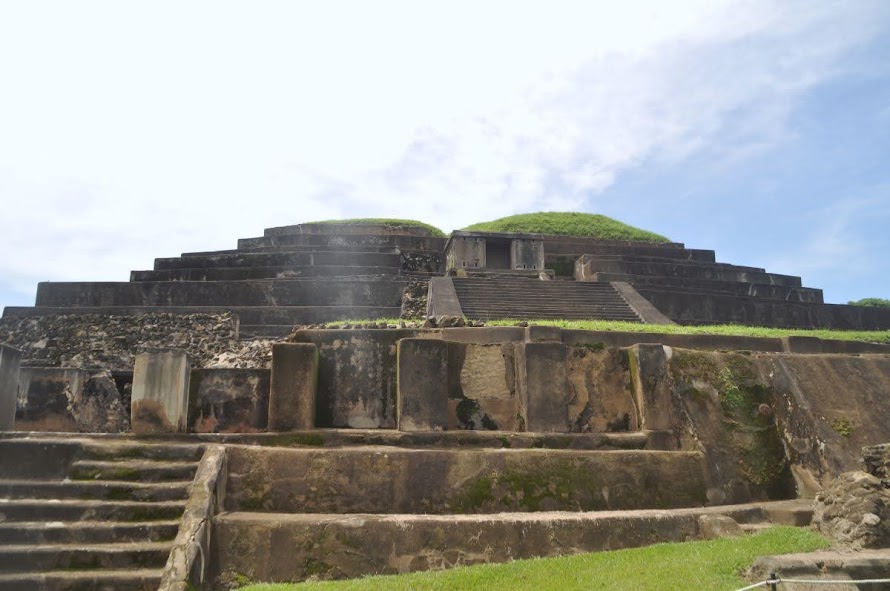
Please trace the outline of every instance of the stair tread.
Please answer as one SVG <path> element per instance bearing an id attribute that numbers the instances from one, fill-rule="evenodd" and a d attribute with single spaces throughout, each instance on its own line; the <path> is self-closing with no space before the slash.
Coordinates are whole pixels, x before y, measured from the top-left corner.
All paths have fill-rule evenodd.
<path id="1" fill-rule="evenodd" d="M 159 579 L 163 573 L 163 568 L 155 569 L 112 569 L 78 570 L 50 571 L 27 572 L 0 574 L 0 582 L 13 582 L 27 578 L 39 577 L 44 578 L 80 580 L 81 579 L 106 578 L 134 578 L 143 577 L 148 578 L 155 577 Z"/>
<path id="2" fill-rule="evenodd" d="M 147 541 L 129 542 L 94 543 L 87 544 L 79 543 L 55 544 L 20 544 L 0 546 L 0 553 L 8 553 L 25 552 L 34 553 L 39 552 L 48 554 L 66 551 L 100 552 L 137 551 L 155 551 L 169 549 L 173 546 L 172 541 L 152 542 Z"/>

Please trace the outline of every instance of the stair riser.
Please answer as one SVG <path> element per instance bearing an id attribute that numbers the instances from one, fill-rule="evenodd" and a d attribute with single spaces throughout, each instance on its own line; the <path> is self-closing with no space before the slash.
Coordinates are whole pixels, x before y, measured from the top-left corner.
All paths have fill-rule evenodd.
<path id="1" fill-rule="evenodd" d="M 129 506 L 119 506 L 109 503 L 105 505 L 88 507 L 59 504 L 30 504 L 25 501 L 11 501 L 0 505 L 0 512 L 5 518 L 5 522 L 26 521 L 78 521 L 82 520 L 111 521 L 126 521 L 135 522 L 177 519 L 181 517 L 184 506 L 151 505 L 146 503 L 139 507 Z"/>
<path id="2" fill-rule="evenodd" d="M 118 443 L 103 445 L 99 445 L 88 443 L 83 446 L 79 459 L 84 460 L 119 460 L 124 458 L 134 460 L 181 461 L 187 461 L 196 462 L 200 460 L 204 452 L 204 448 L 199 445 L 155 445 Z"/>
<path id="3" fill-rule="evenodd" d="M 202 281 L 185 282 L 69 283 L 39 283 L 36 306 L 92 307 L 115 306 L 377 306 L 400 306 L 405 282 L 393 279 L 385 279 L 377 281 L 272 280 L 210 282 Z"/>
<path id="4" fill-rule="evenodd" d="M 134 568 L 162 568 L 166 562 L 170 550 L 115 551 L 65 550 L 52 550 L 39 547 L 18 551 L 0 548 L 0 572 L 9 573 L 20 573 L 59 570 L 127 569 Z"/>
<path id="5" fill-rule="evenodd" d="M 98 485 L 88 482 L 69 482 L 67 483 L 38 483 L 8 484 L 0 483 L 0 498 L 17 499 L 49 498 L 56 499 L 107 500 L 153 502 L 162 501 L 183 500 L 187 498 L 189 484 L 173 486 L 151 487 L 137 487 L 125 484 L 113 485 Z"/>
<path id="6" fill-rule="evenodd" d="M 178 522 L 172 523 L 141 523 L 116 525 L 97 523 L 90 527 L 85 524 L 68 524 L 62 527 L 22 528 L 15 526 L 18 524 L 0 524 L 0 545 L 49 544 L 71 544 L 75 543 L 90 544 L 169 541 L 174 539 L 179 528 Z"/>
<path id="7" fill-rule="evenodd" d="M 68 476 L 72 480 L 99 480 L 141 482 L 184 481 L 191 481 L 194 477 L 197 466 L 190 463 L 186 463 L 179 466 L 165 466 L 138 468 L 133 468 L 122 462 L 118 465 L 107 466 L 95 466 L 88 463 L 75 462 L 72 466 Z"/>
<path id="8" fill-rule="evenodd" d="M 381 266 L 398 268 L 400 264 L 400 255 L 396 254 L 373 252 L 330 252 L 288 253 L 245 253 L 203 256 L 194 256 L 156 259 L 154 270 L 191 268 L 240 267 L 264 267 L 302 265 L 347 266 Z"/>
<path id="9" fill-rule="evenodd" d="M 130 280 L 135 282 L 144 281 L 222 281 L 306 277 L 343 276 L 376 276 L 383 275 L 398 276 L 400 272 L 399 267 L 319 266 L 303 266 L 285 267 L 270 267 L 230 268 L 196 269 L 184 269 L 153 271 L 131 271 Z"/>
<path id="10" fill-rule="evenodd" d="M 196 306 L 192 307 L 176 306 L 141 307 L 137 306 L 107 307 L 14 307 L 8 306 L 4 308 L 3 317 L 24 317 L 54 315 L 89 314 L 120 315 L 139 315 L 153 313 L 196 314 L 204 313 L 215 314 L 230 312 L 236 315 L 242 324 L 253 325 L 317 324 L 345 319 L 369 319 L 398 317 L 401 312 L 401 306 L 387 307 L 355 307 L 349 306 L 283 307 Z"/>
<path id="11" fill-rule="evenodd" d="M 10 580 L 0 579 L 0 591 L 157 591 L 161 581 L 161 570 L 157 569 L 155 574 L 148 576 L 125 572 L 114 576 L 109 576 L 100 572 L 94 574 L 88 573 L 51 573 L 47 575 L 41 574 L 24 573 Z"/>

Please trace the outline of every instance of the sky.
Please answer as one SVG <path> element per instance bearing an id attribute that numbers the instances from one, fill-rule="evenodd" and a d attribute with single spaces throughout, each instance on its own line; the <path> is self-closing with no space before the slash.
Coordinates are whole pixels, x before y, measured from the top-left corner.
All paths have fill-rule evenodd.
<path id="1" fill-rule="evenodd" d="M 805 286 L 822 288 L 828 303 L 890 294 L 890 1 L 538 1 L 410 2 L 174 1 L 131 2 L 0 0 L 0 306 L 31 305 L 39 281 L 127 281 L 131 269 L 151 269 L 155 257 L 235 247 L 237 238 L 262 235 L 263 228 L 324 219 L 356 217 L 411 217 L 450 230 L 512 214 L 536 211 L 580 211 L 604 214 L 697 248 L 717 250 L 717 260 L 801 276 Z"/>

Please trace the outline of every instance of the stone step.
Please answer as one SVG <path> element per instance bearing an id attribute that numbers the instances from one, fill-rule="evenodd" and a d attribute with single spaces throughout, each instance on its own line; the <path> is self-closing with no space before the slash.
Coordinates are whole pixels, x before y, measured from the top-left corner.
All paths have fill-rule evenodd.
<path id="1" fill-rule="evenodd" d="M 173 545 L 169 542 L 139 542 L 137 543 L 99 544 L 88 545 L 84 544 L 8 545 L 0 547 L 0 573 L 16 573 L 61 570 L 122 569 L 137 568 L 163 568 Z"/>
<path id="2" fill-rule="evenodd" d="M 566 260 L 573 261 L 585 254 L 602 254 L 656 256 L 668 258 L 675 260 L 693 260 L 705 262 L 715 262 L 716 258 L 714 250 L 710 250 L 679 248 L 670 248 L 655 246 L 630 246 L 599 244 L 588 244 L 569 242 L 557 242 L 545 241 L 545 260 Z"/>
<path id="3" fill-rule="evenodd" d="M 97 499 L 144 501 L 148 502 L 182 500 L 187 498 L 191 480 L 176 482 L 154 483 L 107 481 L 61 481 L 13 480 L 0 480 L 0 497 L 10 499 L 44 498 L 57 499 Z"/>
<path id="4" fill-rule="evenodd" d="M 131 282 L 152 281 L 225 281 L 263 279 L 281 279 L 311 277 L 370 277 L 384 275 L 397 277 L 400 273 L 399 267 L 345 266 L 316 265 L 314 266 L 304 265 L 302 266 L 239 267 L 187 268 L 160 270 L 149 270 L 131 271 L 130 278 Z"/>
<path id="5" fill-rule="evenodd" d="M 600 262 L 623 262 L 673 264 L 680 264 L 720 269 L 724 270 L 765 273 L 765 269 L 760 267 L 746 266 L 732 264 L 712 261 L 680 260 L 669 256 L 660 256 L 633 254 L 599 254 L 589 253 L 584 255 L 584 260 L 591 263 Z"/>
<path id="6" fill-rule="evenodd" d="M 477 310 L 463 310 L 465 317 L 475 320 L 531 319 L 552 320 L 600 320 L 630 322 L 641 322 L 638 316 L 634 315 L 601 314 L 587 311 L 571 311 L 547 312 L 534 309 L 524 309 L 519 311 Z"/>
<path id="7" fill-rule="evenodd" d="M 700 537 L 699 517 L 703 515 L 728 515 L 740 523 L 765 521 L 763 507 L 771 503 L 659 510 L 585 512 L 504 513 L 481 515 L 362 514 L 358 515 L 233 512 L 221 514 L 214 518 L 214 560 L 251 579 L 271 582 L 303 580 L 312 576 L 353 578 L 376 573 L 400 573 L 436 569 L 446 565 L 508 562 L 514 560 L 636 547 L 657 543 L 686 541 Z"/>
<path id="8" fill-rule="evenodd" d="M 692 279 L 754 283 L 758 283 L 791 287 L 801 287 L 801 277 L 770 273 L 727 269 L 721 267 L 681 262 L 662 263 L 656 262 L 636 262 L 620 260 L 597 260 L 589 263 L 584 261 L 584 275 L 589 277 L 596 273 L 612 273 L 649 276 L 687 278 Z"/>
<path id="9" fill-rule="evenodd" d="M 304 266 L 316 265 L 337 266 L 355 265 L 362 266 L 375 266 L 399 268 L 401 262 L 400 255 L 394 253 L 374 252 L 352 252 L 323 251 L 319 252 L 282 252 L 254 253 L 240 252 L 232 254 L 163 258 L 155 259 L 154 270 L 189 268 L 249 267 Z"/>
<path id="10" fill-rule="evenodd" d="M 210 251 L 183 252 L 180 257 L 234 255 L 244 253 L 292 253 L 315 252 L 334 252 L 349 253 L 354 252 L 373 253 L 371 252 L 394 254 L 399 250 L 397 247 L 385 245 L 326 245 L 320 244 L 312 245 L 295 244 L 282 246 L 264 246 L 245 249 L 229 249 Z"/>
<path id="11" fill-rule="evenodd" d="M 103 282 L 90 283 L 66 282 L 39 283 L 37 292 L 36 307 L 93 307 L 138 306 L 205 307 L 216 306 L 235 307 L 264 306 L 363 306 L 394 307 L 400 305 L 406 281 L 394 278 L 384 278 L 373 280 L 350 279 L 334 281 L 315 279 L 275 279 L 239 281 Z"/>
<path id="12" fill-rule="evenodd" d="M 197 462 L 132 460 L 107 461 L 97 460 L 79 460 L 72 463 L 69 473 L 70 480 L 102 480 L 136 482 L 147 482 L 174 481 L 178 484 L 182 481 L 191 481 L 198 466 Z"/>
<path id="13" fill-rule="evenodd" d="M 173 540 L 178 532 L 180 523 L 178 519 L 171 519 L 145 523 L 81 521 L 75 522 L 54 521 L 28 522 L 0 522 L 0 545 L 51 544 L 71 544 L 75 543 L 94 544 L 146 541 L 152 542 Z"/>
<path id="14" fill-rule="evenodd" d="M 4 514 L 5 523 L 43 521 L 65 521 L 102 520 L 138 522 L 180 519 L 186 503 L 180 501 L 167 501 L 161 502 L 74 500 L 18 499 L 12 500 L 0 499 L 0 513 Z"/>
<path id="15" fill-rule="evenodd" d="M 348 235 L 296 234 L 288 235 L 255 237 L 238 239 L 237 246 L 239 250 L 257 247 L 271 247 L 301 245 L 358 246 L 384 246 L 394 248 L 443 252 L 447 238 L 397 235 L 355 234 Z"/>
<path id="16" fill-rule="evenodd" d="M 92 307 L 47 307 L 43 306 L 27 307 L 14 307 L 6 306 L 2 317 L 29 317 L 34 316 L 82 314 L 121 315 L 137 315 L 153 313 L 193 314 L 206 313 L 215 314 L 230 312 L 238 317 L 241 323 L 252 325 L 316 324 L 345 319 L 397 318 L 401 312 L 401 306 L 211 306 L 114 306 Z"/>
<path id="17" fill-rule="evenodd" d="M 190 461 L 195 462 L 201 459 L 205 449 L 202 445 L 184 444 L 126 442 L 85 439 L 82 444 L 80 459 L 108 460 L 131 459 L 178 461 Z"/>
<path id="18" fill-rule="evenodd" d="M 58 571 L 42 573 L 34 573 L 0 574 L 0 591 L 156 591 L 161 583 L 162 568 L 155 569 L 134 569 L 114 570 Z"/>
<path id="19" fill-rule="evenodd" d="M 410 449 L 390 447 L 353 447 L 329 449 L 264 449 L 236 446 L 229 448 L 226 509 L 311 513 L 491 513 L 503 511 L 585 511 L 610 509 L 671 508 L 700 505 L 706 502 L 703 455 L 692 452 L 635 450 L 604 451 L 537 449 Z"/>
<path id="20" fill-rule="evenodd" d="M 239 338 L 242 340 L 270 338 L 278 338 L 286 336 L 295 329 L 293 324 L 273 325 L 245 325 L 241 324 L 239 328 Z"/>
<path id="21" fill-rule="evenodd" d="M 619 281 L 628 283 L 638 288 L 658 288 L 726 294 L 740 296 L 747 296 L 791 302 L 823 303 L 822 289 L 730 281 L 719 281 L 670 277 L 663 277 L 609 273 L 594 273 L 589 280 L 601 282 Z"/>

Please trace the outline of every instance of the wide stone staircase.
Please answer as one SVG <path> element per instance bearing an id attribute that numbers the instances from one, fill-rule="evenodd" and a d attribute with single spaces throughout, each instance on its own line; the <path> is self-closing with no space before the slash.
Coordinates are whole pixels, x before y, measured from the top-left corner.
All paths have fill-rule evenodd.
<path id="1" fill-rule="evenodd" d="M 34 307 L 6 307 L 4 317 L 74 314 L 130 315 L 152 312 L 170 312 L 180 314 L 232 312 L 239 317 L 241 337 L 286 335 L 296 324 L 313 324 L 345 319 L 369 319 L 400 316 L 402 297 L 408 278 L 425 277 L 440 270 L 443 239 L 405 230 L 383 232 L 376 228 L 351 227 L 347 234 L 342 226 L 305 225 L 266 229 L 266 236 L 239 240 L 239 248 L 231 250 L 185 253 L 178 257 L 156 259 L 153 270 L 133 270 L 129 282 L 48 282 L 39 284 Z"/>
<path id="2" fill-rule="evenodd" d="M 90 440 L 30 439 L 0 439 L 0 591 L 75 591 L 156 590 L 178 529 L 189 491 L 203 448 L 197 445 L 98 442 Z"/>
<path id="3" fill-rule="evenodd" d="M 309 578 L 344 578 L 445 568 L 464 565 L 630 547 L 699 537 L 699 516 L 707 514 L 726 514 L 751 527 L 771 521 L 808 523 L 811 511 L 806 503 L 782 502 L 773 504 L 708 507 L 704 456 L 697 452 L 659 450 L 644 432 L 585 434 L 545 434 L 497 432 L 453 432 L 417 434 L 411 438 L 378 432 L 353 435 L 352 442 L 333 447 L 322 435 L 314 448 L 294 434 L 292 447 L 229 446 L 224 510 L 214 518 L 213 571 L 219 588 L 249 581 L 297 581 Z"/>
<path id="4" fill-rule="evenodd" d="M 517 318 L 595 319 L 640 322 L 641 318 L 610 283 L 601 283 L 562 281 L 544 281 L 532 279 L 501 276 L 489 278 L 453 278 L 454 287 L 464 315 L 472 319 Z"/>

